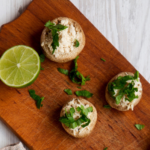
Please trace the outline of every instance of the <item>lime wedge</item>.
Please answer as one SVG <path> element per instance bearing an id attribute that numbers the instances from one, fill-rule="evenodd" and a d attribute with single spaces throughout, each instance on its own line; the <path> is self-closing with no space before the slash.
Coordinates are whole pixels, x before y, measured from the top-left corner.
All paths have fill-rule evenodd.
<path id="1" fill-rule="evenodd" d="M 2 81 L 7 85 L 11 87 L 22 88 L 20 87 L 25 87 L 33 83 L 38 76 L 40 71 L 40 58 L 38 54 L 35 50 L 30 47 L 22 45 L 17 45 L 19 46 L 15 46 L 5 51 L 0 60 L 0 76 Z"/>

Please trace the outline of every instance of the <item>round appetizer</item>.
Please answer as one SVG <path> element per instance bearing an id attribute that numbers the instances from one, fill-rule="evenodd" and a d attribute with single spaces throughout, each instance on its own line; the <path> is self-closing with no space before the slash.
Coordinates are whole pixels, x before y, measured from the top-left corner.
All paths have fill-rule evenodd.
<path id="1" fill-rule="evenodd" d="M 67 132 L 74 137 L 78 138 L 82 138 L 87 136 L 91 133 L 95 126 L 97 119 L 97 113 L 96 109 L 91 103 L 84 99 L 78 98 L 74 98 L 74 99 L 70 101 L 66 104 L 63 107 L 60 114 L 60 118 L 59 120 L 62 124 L 63 127 L 66 131 Z"/>
<path id="2" fill-rule="evenodd" d="M 41 46 L 44 52 L 44 53 L 50 60 L 61 63 L 67 62 L 76 58 L 83 49 L 85 45 L 85 36 L 83 31 L 80 25 L 75 21 L 69 18 L 65 17 L 60 17 L 58 18 L 57 18 L 52 21 L 48 21 L 45 25 L 45 27 L 42 33 L 41 38 Z"/>
<path id="3" fill-rule="evenodd" d="M 111 79 L 106 88 L 105 95 L 106 99 L 108 103 L 111 107 L 116 109 L 120 111 L 127 111 L 131 109 L 133 112 L 134 106 L 136 106 L 138 104 L 142 96 L 142 85 L 140 81 L 139 74 L 136 70 L 135 74 L 128 72 L 124 72 L 120 73 Z"/>

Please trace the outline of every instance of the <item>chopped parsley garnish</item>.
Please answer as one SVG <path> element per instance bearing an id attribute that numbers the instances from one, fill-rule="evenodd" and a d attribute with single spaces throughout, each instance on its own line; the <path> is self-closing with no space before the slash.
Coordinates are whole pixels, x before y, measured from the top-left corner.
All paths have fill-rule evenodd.
<path id="1" fill-rule="evenodd" d="M 80 45 L 78 40 L 75 40 L 75 47 L 79 47 L 79 45 Z"/>
<path id="2" fill-rule="evenodd" d="M 108 108 L 108 109 L 112 107 L 109 105 L 105 105 L 102 107 L 107 108 Z"/>
<path id="3" fill-rule="evenodd" d="M 59 47 L 59 37 L 58 32 L 63 30 L 69 27 L 59 24 L 56 25 L 50 21 L 48 21 L 45 25 L 45 27 L 49 28 L 51 31 L 53 39 L 53 41 L 51 45 L 53 49 L 52 54 L 54 53 L 57 47 Z"/>
<path id="4" fill-rule="evenodd" d="M 42 54 L 40 56 L 40 61 L 41 63 L 45 61 L 45 56 L 46 55 Z M 45 69 L 41 67 L 40 70 L 44 70 Z"/>
<path id="5" fill-rule="evenodd" d="M 145 126 L 146 125 L 139 124 L 135 124 L 135 126 L 138 130 L 142 130 Z"/>
<path id="6" fill-rule="evenodd" d="M 107 150 L 108 148 L 109 147 L 105 147 L 104 150 Z"/>
<path id="7" fill-rule="evenodd" d="M 100 59 L 105 62 L 106 60 L 103 58 Z"/>
<path id="8" fill-rule="evenodd" d="M 93 96 L 93 94 L 86 90 L 80 90 L 82 91 L 77 91 L 74 93 L 78 96 L 80 96 L 84 97 L 89 98 Z"/>
<path id="9" fill-rule="evenodd" d="M 68 75 L 68 70 L 60 68 L 57 68 L 58 71 L 63 74 Z"/>
<path id="10" fill-rule="evenodd" d="M 66 89 L 63 91 L 69 95 L 72 95 L 72 93 L 71 89 Z"/>
<path id="11" fill-rule="evenodd" d="M 134 75 L 135 76 L 128 75 L 123 77 L 119 76 L 117 79 L 112 82 L 108 84 L 108 91 L 111 96 L 116 100 L 116 104 L 119 104 L 121 100 L 124 95 L 127 97 L 124 99 L 130 101 L 128 102 L 134 101 L 132 100 L 139 97 L 135 95 L 135 92 L 139 91 L 138 90 L 138 88 L 135 88 L 134 85 L 135 85 L 134 80 L 138 79 L 136 80 L 138 80 L 139 76 L 139 74 L 137 70 Z M 115 89 L 119 89 L 119 94 L 118 92 L 117 96 L 114 96 L 115 94 Z M 128 80 L 132 80 L 132 82 L 131 83 L 127 83 Z"/>
<path id="12" fill-rule="evenodd" d="M 72 70 L 70 71 L 69 76 L 69 77 L 73 83 L 82 84 L 80 85 L 85 85 L 85 82 L 90 80 L 90 78 L 88 75 L 86 78 L 77 70 L 78 68 L 77 61 L 79 57 L 78 55 L 74 60 L 74 66 Z"/>
<path id="13" fill-rule="evenodd" d="M 34 90 L 30 89 L 32 90 L 28 90 L 30 95 L 36 102 L 37 108 L 40 109 L 40 107 L 44 106 L 41 104 L 44 99 L 44 97 L 41 97 L 35 94 L 35 90 Z"/>
<path id="14" fill-rule="evenodd" d="M 68 127 L 72 129 L 75 129 L 76 127 L 81 125 L 83 128 L 89 125 L 90 121 L 89 117 L 88 119 L 87 116 L 89 112 L 93 112 L 93 107 L 84 108 L 84 107 L 82 104 L 81 107 L 77 107 L 76 109 L 79 113 L 80 112 L 81 117 L 76 120 L 73 118 L 74 112 L 75 114 L 75 110 L 72 106 L 72 109 L 71 107 L 68 114 L 65 108 L 65 115 L 61 117 L 60 117 L 59 121 L 64 124 Z"/>

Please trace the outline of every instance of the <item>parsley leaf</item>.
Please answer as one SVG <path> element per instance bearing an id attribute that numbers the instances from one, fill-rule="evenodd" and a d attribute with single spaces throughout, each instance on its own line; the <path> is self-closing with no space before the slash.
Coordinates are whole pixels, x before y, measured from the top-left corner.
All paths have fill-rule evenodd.
<path id="1" fill-rule="evenodd" d="M 86 90 L 80 90 L 82 91 L 77 91 L 74 93 L 78 96 L 82 96 L 88 98 L 92 97 L 93 95 L 93 94 Z"/>
<path id="2" fill-rule="evenodd" d="M 69 95 L 72 95 L 72 93 L 71 89 L 65 89 L 64 92 L 65 92 Z"/>
<path id="3" fill-rule="evenodd" d="M 107 150 L 108 148 L 109 147 L 105 147 L 104 150 Z"/>
<path id="4" fill-rule="evenodd" d="M 103 58 L 100 59 L 105 62 L 106 60 Z"/>
<path id="5" fill-rule="evenodd" d="M 68 75 L 68 70 L 60 68 L 57 68 L 58 71 L 63 74 Z"/>
<path id="6" fill-rule="evenodd" d="M 112 107 L 109 105 L 105 105 L 102 107 L 107 108 L 108 108 L 108 109 Z"/>
<path id="7" fill-rule="evenodd" d="M 86 78 L 78 71 L 77 70 L 78 68 L 77 61 L 79 57 L 78 55 L 74 60 L 74 66 L 72 70 L 70 71 L 69 76 L 69 77 L 73 83 L 82 84 L 80 85 L 85 85 L 85 82 L 90 80 L 90 78 L 88 75 Z"/>
<path id="8" fill-rule="evenodd" d="M 51 45 L 53 49 L 52 54 L 54 53 L 57 47 L 59 47 L 59 37 L 58 32 L 63 30 L 69 27 L 59 24 L 56 25 L 50 21 L 49 21 L 45 24 L 45 28 L 46 27 L 50 29 L 52 33 L 53 41 Z"/>
<path id="9" fill-rule="evenodd" d="M 135 126 L 138 130 L 142 130 L 145 126 L 146 125 L 139 124 L 135 124 Z"/>
<path id="10" fill-rule="evenodd" d="M 128 102 L 134 101 L 132 100 L 139 97 L 135 95 L 135 92 L 139 91 L 138 90 L 138 88 L 135 88 L 134 85 L 135 85 L 134 80 L 139 78 L 139 73 L 136 71 L 134 75 L 135 76 L 132 76 L 128 75 L 123 77 L 119 76 L 117 79 L 112 82 L 108 84 L 108 91 L 111 96 L 116 100 L 116 104 L 119 104 L 121 100 L 124 95 L 127 97 L 124 99 L 130 101 Z M 115 95 L 115 89 L 118 89 L 119 90 L 119 94 L 118 92 L 117 96 L 113 96 Z M 128 80 L 132 80 L 132 82 L 131 83 L 127 83 Z"/>
<path id="11" fill-rule="evenodd" d="M 80 45 L 78 40 L 76 38 L 75 43 L 75 47 L 79 47 L 79 45 Z"/>
<path id="12" fill-rule="evenodd" d="M 41 97 L 35 94 L 35 90 L 34 90 L 30 89 L 32 90 L 28 90 L 30 95 L 36 102 L 37 108 L 40 109 L 40 107 L 44 106 L 41 104 L 44 99 L 44 97 Z"/>

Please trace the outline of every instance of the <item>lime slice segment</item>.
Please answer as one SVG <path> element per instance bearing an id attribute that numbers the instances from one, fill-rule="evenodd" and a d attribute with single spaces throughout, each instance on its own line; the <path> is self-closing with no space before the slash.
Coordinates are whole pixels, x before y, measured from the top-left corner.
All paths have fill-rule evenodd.
<path id="1" fill-rule="evenodd" d="M 22 45 L 18 45 L 11 48 L 6 51 L 5 52 L 2 56 L 0 60 L 0 75 L 1 79 L 5 84 L 9 86 L 18 88 L 25 87 L 33 83 L 38 76 L 40 71 L 40 58 L 38 54 L 33 48 L 26 46 Z"/>

